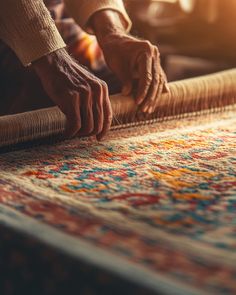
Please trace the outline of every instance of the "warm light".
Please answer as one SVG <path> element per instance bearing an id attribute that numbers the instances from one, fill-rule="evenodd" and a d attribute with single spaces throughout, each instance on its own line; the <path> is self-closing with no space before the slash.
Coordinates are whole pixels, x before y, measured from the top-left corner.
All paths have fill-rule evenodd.
<path id="1" fill-rule="evenodd" d="M 182 11 L 188 12 L 188 13 L 193 11 L 196 1 L 197 0 L 151 0 L 151 2 L 163 2 L 175 4 L 175 3 L 179 3 L 181 7 L 184 10 Z"/>
<path id="2" fill-rule="evenodd" d="M 194 0 L 179 0 L 180 5 L 182 9 L 186 12 L 192 12 L 194 8 L 195 4 L 196 1 Z"/>

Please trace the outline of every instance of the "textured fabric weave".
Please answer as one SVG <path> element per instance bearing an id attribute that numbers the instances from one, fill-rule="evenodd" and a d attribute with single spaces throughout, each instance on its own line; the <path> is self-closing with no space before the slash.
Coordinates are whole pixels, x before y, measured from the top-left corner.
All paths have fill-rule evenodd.
<path id="1" fill-rule="evenodd" d="M 216 114 L 209 118 L 175 121 L 152 125 L 148 127 L 112 132 L 105 142 L 97 143 L 92 140 L 82 140 L 76 139 L 51 146 L 46 146 L 0 155 L 1 178 L 0 183 L 0 204 L 10 207 L 43 223 L 70 236 L 82 239 L 95 246 L 143 269 L 156 278 L 169 279 L 174 283 L 189 287 L 200 294 L 204 291 L 208 294 L 235 294 L 236 290 L 236 234 L 236 122 L 235 111 L 221 115 Z"/>
<path id="2" fill-rule="evenodd" d="M 66 47 L 47 9 L 42 0 L 9 0 L 0 2 L 0 21 L 1 25 L 0 30 L 0 37 L 17 55 L 23 64 L 27 65 L 43 56 L 63 47 Z M 124 18 L 126 24 L 127 30 L 129 30 L 131 23 L 129 18 L 125 10 L 122 0 L 89 1 L 79 0 L 70 0 L 66 1 L 70 15 L 74 17 L 77 23 L 78 23 L 84 28 L 89 30 L 88 20 L 96 12 L 101 10 L 108 9 L 116 11 Z M 62 2 L 55 0 L 49 1 L 45 0 L 46 4 L 54 3 L 55 5 Z"/>

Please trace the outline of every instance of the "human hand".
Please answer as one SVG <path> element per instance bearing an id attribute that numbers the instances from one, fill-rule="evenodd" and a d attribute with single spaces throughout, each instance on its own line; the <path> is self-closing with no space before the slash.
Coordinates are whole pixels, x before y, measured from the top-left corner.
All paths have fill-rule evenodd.
<path id="1" fill-rule="evenodd" d="M 123 94 L 128 95 L 133 91 L 134 85 L 136 86 L 135 97 L 136 101 L 142 111 L 148 113 L 153 113 L 157 106 L 158 99 L 163 92 L 168 92 L 168 89 L 166 76 L 160 64 L 160 55 L 157 47 L 153 45 L 148 41 L 143 41 L 123 33 L 116 33 L 107 34 L 104 38 L 100 39 L 100 45 L 102 48 L 106 62 L 109 67 L 117 76 L 123 84 Z"/>
<path id="2" fill-rule="evenodd" d="M 124 19 L 121 14 L 110 10 L 103 10 L 94 14 L 90 20 L 90 24 L 96 35 L 99 43 L 103 51 L 107 64 L 120 80 L 123 84 L 123 94 L 127 95 L 133 92 L 137 103 L 143 112 L 152 113 L 156 109 L 159 96 L 164 92 L 168 92 L 167 80 L 160 63 L 160 55 L 157 47 L 153 45 L 148 41 L 143 41 L 131 36 L 126 33 L 126 27 Z"/>
<path id="3" fill-rule="evenodd" d="M 60 49 L 34 62 L 32 65 L 41 82 L 44 89 L 47 94 L 66 116 L 67 120 L 67 125 L 65 133 L 66 137 L 72 137 L 76 135 L 83 136 L 96 135 L 98 140 L 102 139 L 111 126 L 112 116 L 112 111 L 108 93 L 108 89 L 106 83 L 93 75 L 73 60 L 66 51 L 65 49 Z"/>

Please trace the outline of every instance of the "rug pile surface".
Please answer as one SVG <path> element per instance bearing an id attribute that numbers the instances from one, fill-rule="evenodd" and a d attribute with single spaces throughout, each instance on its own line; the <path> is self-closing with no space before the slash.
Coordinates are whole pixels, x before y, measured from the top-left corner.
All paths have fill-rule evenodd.
<path id="1" fill-rule="evenodd" d="M 148 285 L 154 290 L 175 294 L 186 292 L 192 294 L 236 294 L 236 112 L 232 111 L 207 117 L 177 120 L 154 124 L 149 126 L 111 132 L 105 141 L 98 143 L 91 139 L 75 139 L 49 146 L 42 146 L 0 155 L 0 203 L 4 210 L 0 211 L 0 219 L 4 220 L 4 212 L 9 209 L 19 213 L 20 219 L 34 220 L 31 231 L 40 238 L 41 230 L 34 228 L 34 224 L 43 225 L 42 231 L 49 231 L 51 242 L 62 248 L 67 240 L 67 251 L 80 240 L 94 251 L 92 256 L 96 256 L 96 249 L 104 254 L 101 264 L 115 272 L 124 272 L 124 276 L 130 275 Z M 57 232 L 63 233 L 63 239 L 58 238 Z"/>

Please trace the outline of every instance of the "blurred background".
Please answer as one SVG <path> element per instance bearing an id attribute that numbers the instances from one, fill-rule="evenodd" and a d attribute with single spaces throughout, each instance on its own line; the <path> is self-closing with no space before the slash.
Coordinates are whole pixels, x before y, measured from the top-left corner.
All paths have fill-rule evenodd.
<path id="1" fill-rule="evenodd" d="M 236 67 L 236 0 L 124 0 L 129 14 L 133 23 L 132 34 L 143 39 L 147 39 L 158 46 L 161 54 L 161 60 L 163 68 L 167 75 L 168 81 L 173 81 L 198 76 Z M 5 97 L 0 102 L 0 115 L 9 114 L 51 106 L 52 102 L 45 93 L 37 76 L 30 67 L 24 68 L 12 50 L 2 42 L 0 48 L 1 59 L 0 64 L 0 80 L 1 84 L 0 97 Z M 106 81 L 109 87 L 110 95 L 121 91 L 121 85 L 117 78 L 108 70 L 104 62 L 101 50 L 99 48 L 95 37 L 87 35 L 82 29 L 75 25 L 73 19 L 66 15 L 62 15 L 56 19 L 53 7 L 59 5 L 61 1 L 44 1 L 55 20 L 59 31 L 67 44 L 69 52 L 82 64 L 87 67 L 100 78 Z M 68 36 L 67 32 L 71 32 L 72 36 Z"/>
<path id="2" fill-rule="evenodd" d="M 126 6 L 133 22 L 132 34 L 148 40 L 157 45 L 161 53 L 162 64 L 170 81 L 206 74 L 229 68 L 235 67 L 236 61 L 236 0 L 126 0 Z"/>

